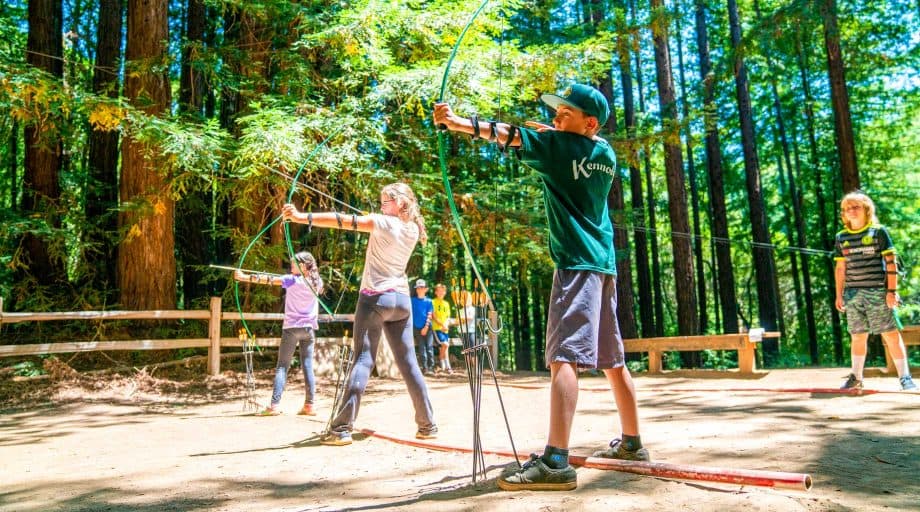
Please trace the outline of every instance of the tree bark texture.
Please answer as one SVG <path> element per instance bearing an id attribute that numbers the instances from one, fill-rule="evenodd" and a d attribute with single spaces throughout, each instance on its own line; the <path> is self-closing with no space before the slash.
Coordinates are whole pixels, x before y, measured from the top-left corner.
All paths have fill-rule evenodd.
<path id="1" fill-rule="evenodd" d="M 705 0 L 695 0 L 695 23 L 700 72 L 700 76 L 703 84 L 703 100 L 706 158 L 710 208 L 711 212 L 711 229 L 716 260 L 716 267 L 713 271 L 717 274 L 719 299 L 722 315 L 722 333 L 738 333 L 737 301 L 735 287 L 734 269 L 732 264 L 723 178 L 721 146 L 716 109 L 714 79 L 710 62 Z"/>
<path id="2" fill-rule="evenodd" d="M 687 158 L 687 168 L 690 187 L 691 209 L 693 224 L 693 249 L 695 265 L 698 307 L 698 332 L 703 333 L 708 330 L 708 308 L 703 256 L 703 246 L 701 234 L 700 207 L 696 168 L 694 154 L 693 138 L 688 129 L 685 139 Z M 689 101 L 687 97 L 687 93 L 683 54 L 683 41 L 679 29 L 675 31 L 678 51 L 678 59 L 679 81 L 682 99 L 682 112 L 684 119 L 689 119 Z M 682 17 L 681 2 L 677 0 L 675 7 L 681 17 L 677 21 L 679 27 Z"/>
<path id="3" fill-rule="evenodd" d="M 824 37 L 826 50 L 828 75 L 831 92 L 831 102 L 834 115 L 834 126 L 835 138 L 840 161 L 840 168 L 843 188 L 843 192 L 847 193 L 860 188 L 860 179 L 858 171 L 855 144 L 845 73 L 845 65 L 840 44 L 840 37 L 837 14 L 837 7 L 836 0 L 818 0 L 820 13 L 824 22 Z"/>
<path id="4" fill-rule="evenodd" d="M 823 185 L 823 171 L 820 160 L 818 148 L 813 107 L 813 98 L 808 77 L 808 49 L 800 36 L 797 40 L 797 50 L 799 71 L 804 100 L 804 109 L 809 151 L 809 162 L 814 185 L 814 192 L 818 214 L 819 234 L 822 248 L 829 253 L 834 245 L 831 236 L 832 230 L 828 231 L 829 221 L 827 211 L 826 197 L 827 193 Z M 830 313 L 834 352 L 833 361 L 839 364 L 843 362 L 843 336 L 839 313 L 835 306 L 835 287 L 834 264 L 832 259 L 826 257 L 824 265 L 824 275 L 827 303 Z"/>
<path id="5" fill-rule="evenodd" d="M 633 224 L 634 249 L 638 291 L 637 298 L 639 309 L 640 328 L 643 337 L 655 337 L 651 278 L 649 265 L 648 244 L 644 218 L 645 212 L 642 183 L 642 177 L 639 167 L 639 156 L 632 141 L 635 135 L 636 121 L 632 76 L 630 61 L 631 46 L 629 37 L 617 42 L 619 64 L 624 104 L 624 120 L 627 138 L 630 142 L 627 160 L 630 175 L 631 203 L 632 215 L 628 222 Z"/>
<path id="6" fill-rule="evenodd" d="M 669 216 L 671 227 L 671 242 L 673 255 L 675 288 L 677 303 L 678 331 L 679 335 L 693 335 L 698 333 L 692 249 L 683 166 L 679 133 L 679 124 L 670 57 L 668 47 L 668 34 L 667 25 L 662 23 L 653 32 L 654 50 L 656 66 L 656 75 L 663 129 L 666 133 L 664 144 L 664 157 L 669 203 Z M 653 11 L 662 11 L 662 0 L 651 0 L 650 4 Z"/>
<path id="7" fill-rule="evenodd" d="M 51 116 L 35 124 L 25 124 L 24 129 L 25 144 L 22 211 L 40 214 L 51 227 L 59 227 L 58 201 L 61 193 L 59 179 L 62 163 L 62 147 L 59 131 L 63 120 L 56 116 Z M 33 0 L 28 3 L 29 33 L 28 31 L 26 62 L 59 80 L 63 78 L 62 5 L 61 0 Z M 23 248 L 28 269 L 27 273 L 36 279 L 41 286 L 65 280 L 65 255 L 62 247 L 53 255 L 52 246 L 55 241 L 28 232 L 23 239 Z"/>
<path id="8" fill-rule="evenodd" d="M 653 304 L 655 319 L 653 327 L 655 336 L 660 337 L 664 335 L 664 299 L 661 280 L 661 274 L 657 232 L 656 203 L 652 182 L 650 152 L 650 148 L 646 146 L 643 150 L 643 162 L 645 181 L 645 189 L 648 219 L 648 226 L 651 269 L 652 290 L 654 299 Z M 644 97 L 642 51 L 634 52 L 639 106 L 640 113 L 646 113 Z M 630 15 L 634 25 L 636 22 L 636 0 L 629 0 Z"/>
<path id="9" fill-rule="evenodd" d="M 756 137 L 746 67 L 741 52 L 741 27 L 736 0 L 728 0 L 732 47 L 735 53 L 734 60 L 735 83 L 744 158 L 745 174 L 749 207 L 749 216 L 754 244 L 753 255 L 760 326 L 768 330 L 775 330 L 778 326 L 778 307 L 775 283 L 775 265 L 774 256 L 767 227 L 767 221 L 756 144 Z M 770 360 L 778 354 L 778 342 L 774 339 L 765 339 L 763 343 L 765 358 Z"/>
<path id="10" fill-rule="evenodd" d="M 118 262 L 118 277 L 121 307 L 128 309 L 173 309 L 176 303 L 176 269 L 174 251 L 174 202 L 169 192 L 169 183 L 156 149 L 127 136 L 122 143 L 122 176 L 119 189 L 123 210 L 119 216 L 119 224 L 124 237 L 119 247 Z M 164 0 L 128 0 L 125 96 L 136 107 L 152 117 L 168 111 L 170 100 L 170 85 L 166 63 L 168 34 L 167 15 L 168 2 Z"/>
<path id="11" fill-rule="evenodd" d="M 118 157 L 119 132 L 115 130 L 107 131 L 93 129 L 89 135 L 89 167 L 86 190 L 86 215 L 89 223 L 87 236 L 98 249 L 85 253 L 86 263 L 93 275 L 92 281 L 97 290 L 113 290 L 117 285 L 115 267 L 112 262 L 116 260 L 117 248 L 113 240 L 117 227 Z M 98 19 L 96 57 L 93 79 L 93 90 L 96 94 L 118 99 L 120 93 L 119 71 L 121 58 L 123 0 L 100 0 Z"/>

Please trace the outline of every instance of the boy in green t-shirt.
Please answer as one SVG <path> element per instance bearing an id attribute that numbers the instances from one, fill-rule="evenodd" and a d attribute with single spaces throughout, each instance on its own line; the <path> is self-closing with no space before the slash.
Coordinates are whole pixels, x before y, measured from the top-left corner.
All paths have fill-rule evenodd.
<path id="1" fill-rule="evenodd" d="M 545 94 L 540 99 L 556 111 L 552 126 L 529 122 L 522 128 L 504 123 L 479 121 L 475 116 L 469 119 L 458 116 L 444 103 L 435 105 L 434 122 L 446 129 L 494 141 L 503 149 L 516 148 L 520 159 L 537 173 L 543 184 L 545 205 L 549 229 L 549 248 L 555 267 L 546 332 L 546 364 L 551 370 L 550 425 L 547 445 L 542 456 L 534 456 L 520 468 L 505 473 L 498 480 L 499 487 L 506 490 L 570 490 L 577 487 L 577 473 L 568 463 L 568 448 L 578 393 L 577 369 L 602 369 L 612 389 L 618 410 L 623 434 L 593 456 L 633 460 L 649 460 L 648 451 L 642 446 L 639 434 L 636 394 L 625 360 L 625 353 L 616 318 L 616 274 L 612 224 L 608 212 L 607 199 L 616 169 L 615 155 L 609 144 L 596 135 L 610 116 L 607 100 L 597 89 L 576 83 L 559 95 Z"/>

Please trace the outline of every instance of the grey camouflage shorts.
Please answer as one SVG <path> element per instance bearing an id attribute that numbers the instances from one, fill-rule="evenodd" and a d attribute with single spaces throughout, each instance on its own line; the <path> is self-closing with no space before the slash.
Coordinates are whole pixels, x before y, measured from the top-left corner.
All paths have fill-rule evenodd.
<path id="1" fill-rule="evenodd" d="M 850 334 L 879 334 L 899 329 L 895 311 L 886 305 L 886 288 L 848 288 L 844 290 L 843 296 L 848 330 Z"/>

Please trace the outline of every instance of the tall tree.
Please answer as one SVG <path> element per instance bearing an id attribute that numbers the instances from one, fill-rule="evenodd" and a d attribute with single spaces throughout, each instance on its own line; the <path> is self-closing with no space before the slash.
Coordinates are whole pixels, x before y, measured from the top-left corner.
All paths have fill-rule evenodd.
<path id="1" fill-rule="evenodd" d="M 130 309 L 173 309 L 176 303 L 176 268 L 174 252 L 174 202 L 171 196 L 163 159 L 156 148 L 127 135 L 122 144 L 122 174 L 119 187 L 122 210 L 119 217 L 120 230 L 125 234 L 118 251 L 118 278 L 121 306 Z M 127 0 L 127 27 L 125 96 L 133 106 L 151 117 L 168 112 L 171 97 L 167 63 L 168 21 L 168 0 Z"/>
<path id="2" fill-rule="evenodd" d="M 211 214 L 211 195 L 209 191 L 198 189 L 185 195 L 177 204 L 177 218 L 176 235 L 178 242 L 178 256 L 182 271 L 183 300 L 187 308 L 193 301 L 209 295 L 207 287 L 203 283 L 204 274 L 202 267 L 210 260 L 209 247 L 210 220 Z M 203 113 L 204 99 L 207 93 L 203 72 L 200 63 L 200 54 L 203 48 L 206 27 L 205 6 L 202 0 L 187 0 L 185 33 L 181 67 L 179 109 L 193 120 L 200 119 Z"/>
<path id="3" fill-rule="evenodd" d="M 803 212 L 801 207 L 800 194 L 791 157 L 791 150 L 778 84 L 778 71 L 771 53 L 767 39 L 763 38 L 762 42 L 767 63 L 777 133 L 780 141 L 787 176 L 789 199 L 792 211 L 792 219 L 787 216 L 786 221 L 792 220 L 794 226 L 795 238 L 790 237 L 790 243 L 804 249 L 807 245 Z M 794 280 L 796 284 L 796 303 L 804 301 L 804 320 L 806 327 L 807 343 L 812 364 L 818 364 L 818 351 L 817 328 L 815 321 L 808 254 L 803 252 L 801 256 L 801 265 L 803 294 L 799 295 L 798 279 L 794 250 L 790 255 L 792 263 Z M 758 0 L 754 0 L 753 4 L 758 22 L 763 20 Z M 780 173 L 783 167 L 779 165 Z"/>
<path id="4" fill-rule="evenodd" d="M 834 116 L 834 130 L 839 159 L 843 190 L 846 193 L 860 188 L 860 179 L 858 171 L 854 137 L 845 72 L 845 66 L 841 49 L 836 0 L 817 0 L 818 8 L 824 24 L 824 38 L 826 51 L 828 76 L 831 90 L 831 100 Z"/>
<path id="5" fill-rule="evenodd" d="M 753 256 L 756 279 L 760 325 L 768 330 L 774 330 L 778 328 L 779 313 L 774 255 L 769 236 L 756 144 L 755 126 L 753 117 L 746 66 L 743 58 L 741 24 L 736 0 L 728 0 L 728 7 L 734 64 L 737 103 L 738 107 L 749 209 L 749 215 L 754 243 Z M 770 363 L 778 354 L 778 342 L 774 339 L 768 339 L 763 342 L 765 359 Z"/>
<path id="6" fill-rule="evenodd" d="M 652 24 L 659 103 L 664 134 L 664 157 L 668 194 L 675 287 L 677 303 L 678 333 L 682 335 L 692 335 L 698 333 L 692 250 L 691 245 L 686 193 L 679 133 L 680 127 L 677 109 L 668 43 L 668 24 L 652 20 Z M 650 0 L 652 16 L 660 20 L 667 16 L 660 0 Z"/>
<path id="7" fill-rule="evenodd" d="M 813 107 L 814 101 L 808 76 L 808 49 L 806 39 L 803 35 L 798 35 L 796 42 L 797 61 L 804 101 L 804 109 L 809 151 L 809 162 L 813 178 L 814 190 L 818 215 L 819 234 L 822 248 L 829 254 L 833 246 L 831 233 L 828 229 L 829 223 L 826 197 L 829 192 L 833 198 L 833 194 L 825 189 L 823 176 L 824 170 L 820 160 L 816 132 L 814 111 Z M 825 288 L 828 307 L 830 312 L 834 351 L 834 361 L 840 363 L 843 359 L 843 336 L 839 314 L 835 306 L 835 278 L 834 263 L 832 259 L 826 258 L 824 266 Z"/>
<path id="8" fill-rule="evenodd" d="M 703 86 L 703 102 L 707 172 L 711 214 L 711 229 L 716 260 L 715 273 L 718 277 L 718 285 L 719 301 L 722 313 L 722 328 L 724 333 L 738 333 L 738 319 L 734 272 L 732 264 L 723 178 L 721 147 L 715 99 L 715 82 L 710 59 L 705 0 L 695 0 L 695 25 L 700 76 Z"/>
<path id="9" fill-rule="evenodd" d="M 115 267 L 112 263 L 116 257 L 115 233 L 117 229 L 118 151 L 119 134 L 117 130 L 106 130 L 94 128 L 89 134 L 89 154 L 86 191 L 86 215 L 90 225 L 87 237 L 96 248 L 84 254 L 91 273 L 93 286 L 106 294 L 107 299 L 114 299 L 113 291 L 116 285 Z M 96 42 L 96 56 L 93 77 L 93 93 L 115 99 L 120 96 L 119 70 L 121 58 L 123 0 L 100 0 Z"/>
<path id="10" fill-rule="evenodd" d="M 702 333 L 706 332 L 708 328 L 707 299 L 701 234 L 700 205 L 695 161 L 693 147 L 693 138 L 688 129 L 685 139 L 687 158 L 687 168 L 690 185 L 691 201 L 691 208 L 693 223 L 693 250 L 695 261 L 698 308 L 699 317 L 698 322 L 698 331 Z M 689 101 L 686 84 L 683 54 L 683 40 L 680 28 L 682 21 L 682 9 L 680 0 L 675 1 L 676 23 L 675 37 L 678 50 L 678 74 L 682 101 L 681 101 L 684 120 L 689 118 Z"/>
<path id="11" fill-rule="evenodd" d="M 25 147 L 22 210 L 42 216 L 53 227 L 59 226 L 60 220 L 58 201 L 61 193 L 59 180 L 62 163 L 62 148 L 60 133 L 62 119 L 57 114 L 24 125 Z M 29 26 L 26 59 L 29 64 L 48 73 L 53 79 L 63 79 L 62 6 L 61 0 L 33 0 L 28 3 Z M 28 232 L 22 243 L 28 266 L 28 273 L 43 285 L 50 285 L 65 279 L 64 263 L 66 257 L 62 254 L 52 254 L 51 241 L 44 236 Z"/>
<path id="12" fill-rule="evenodd" d="M 655 337 L 655 330 L 651 278 L 649 262 L 647 234 L 645 226 L 645 203 L 643 197 L 642 177 L 639 167 L 639 157 L 634 139 L 636 134 L 636 118 L 631 63 L 631 55 L 633 44 L 633 37 L 620 10 L 617 15 L 618 28 L 617 33 L 617 58 L 620 74 L 624 108 L 624 120 L 626 132 L 628 154 L 626 159 L 629 167 L 631 192 L 630 199 L 632 212 L 631 221 L 634 227 L 633 232 L 635 263 L 638 289 L 637 300 L 639 308 L 640 328 L 643 337 Z M 621 0 L 621 8 L 625 11 L 625 2 Z"/>
<path id="13" fill-rule="evenodd" d="M 658 244 L 656 210 L 656 202 L 653 188 L 651 170 L 650 148 L 646 145 L 643 149 L 643 160 L 648 220 L 648 232 L 652 234 L 649 239 L 650 243 L 650 254 L 652 269 L 652 285 L 654 300 L 653 308 L 655 313 L 654 336 L 664 336 L 664 300 L 661 278 L 660 262 Z M 639 107 L 641 113 L 646 114 L 646 109 L 644 97 L 642 51 L 635 51 L 635 62 Z M 630 0 L 629 5 L 632 24 L 636 26 L 636 19 L 637 13 L 635 0 Z"/>

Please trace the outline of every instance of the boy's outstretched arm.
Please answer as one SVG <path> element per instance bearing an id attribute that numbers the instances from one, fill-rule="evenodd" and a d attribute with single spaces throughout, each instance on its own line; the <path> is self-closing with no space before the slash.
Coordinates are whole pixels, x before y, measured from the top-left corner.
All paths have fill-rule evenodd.
<path id="1" fill-rule="evenodd" d="M 521 143 L 519 131 L 508 123 L 483 121 L 474 116 L 470 118 L 461 117 L 455 114 L 447 103 L 436 103 L 434 109 L 433 114 L 435 125 L 443 125 L 447 130 L 466 134 L 498 143 L 503 146 L 520 147 Z M 509 145 L 508 139 L 513 130 L 514 134 Z"/>

